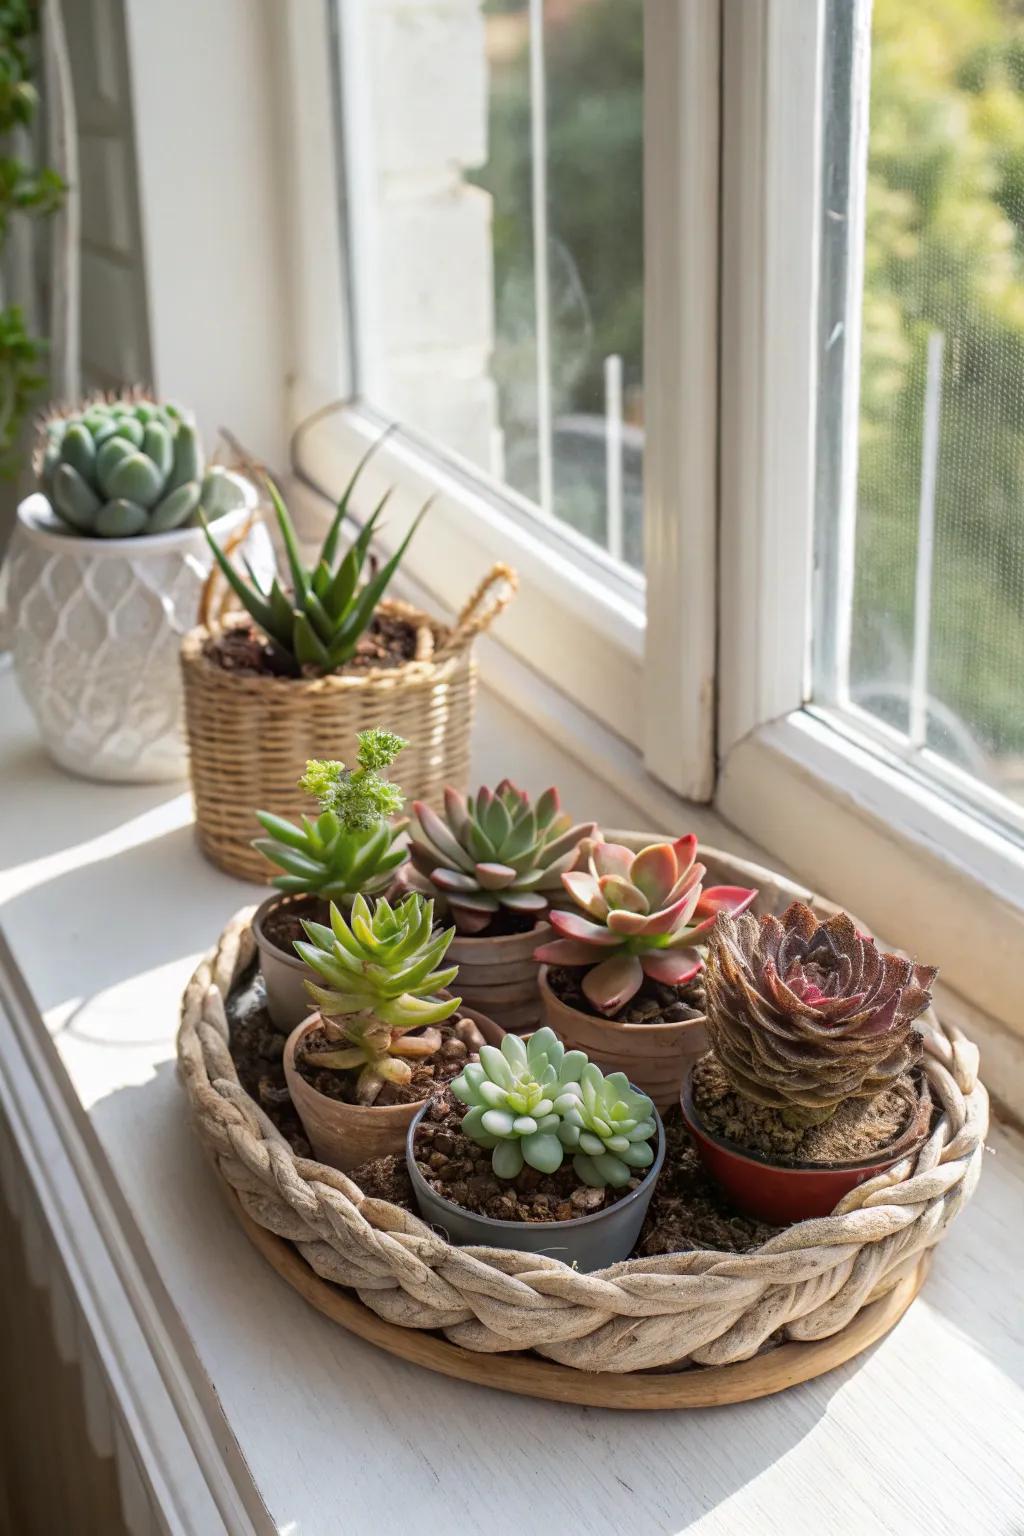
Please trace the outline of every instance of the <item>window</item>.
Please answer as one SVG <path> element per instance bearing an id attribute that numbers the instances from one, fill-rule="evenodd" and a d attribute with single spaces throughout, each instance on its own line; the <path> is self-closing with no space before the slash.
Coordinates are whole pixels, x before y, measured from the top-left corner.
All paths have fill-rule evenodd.
<path id="1" fill-rule="evenodd" d="M 349 238 L 356 326 L 354 366 L 357 392 L 369 403 L 484 473 L 542 516 L 555 517 L 636 570 L 642 569 L 643 333 L 643 17 L 641 0 L 581 0 L 545 5 L 538 0 L 490 0 L 486 5 L 342 8 L 343 46 L 351 89 L 343 103 L 349 167 Z"/>
<path id="2" fill-rule="evenodd" d="M 966 797 L 1024 837 L 1024 14 L 1009 0 L 937 6 L 925 0 L 828 0 L 824 60 L 825 120 L 817 486 L 820 599 L 812 695 L 900 754 L 910 768 Z"/>

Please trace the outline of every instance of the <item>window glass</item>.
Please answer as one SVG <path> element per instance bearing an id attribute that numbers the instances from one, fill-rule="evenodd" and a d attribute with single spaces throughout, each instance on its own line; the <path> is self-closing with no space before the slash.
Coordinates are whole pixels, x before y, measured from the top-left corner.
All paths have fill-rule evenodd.
<path id="1" fill-rule="evenodd" d="M 982 790 L 1024 805 L 1024 8 L 1013 0 L 875 0 L 871 11 L 851 0 L 830 0 L 827 67 L 819 436 L 819 521 L 823 523 L 817 692 L 887 726 L 925 772 L 959 769 Z M 852 555 L 852 583 L 842 577 Z"/>
<path id="2" fill-rule="evenodd" d="M 642 563 L 643 380 L 642 0 L 491 0 L 485 5 L 398 7 L 386 0 L 365 11 L 346 43 L 349 232 L 353 261 L 359 390 L 369 402 L 517 493 L 534 511 L 570 524 L 592 542 L 638 569 Z M 370 64 L 357 81 L 359 58 Z"/>

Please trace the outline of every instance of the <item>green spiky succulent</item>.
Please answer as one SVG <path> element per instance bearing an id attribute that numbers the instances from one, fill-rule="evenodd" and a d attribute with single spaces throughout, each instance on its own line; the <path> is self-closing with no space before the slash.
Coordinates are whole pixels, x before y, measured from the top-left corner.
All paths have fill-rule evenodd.
<path id="1" fill-rule="evenodd" d="M 567 1051 L 551 1029 L 544 1026 L 526 1041 L 507 1033 L 498 1048 L 488 1045 L 481 1048 L 479 1062 L 469 1063 L 451 1085 L 451 1092 L 469 1107 L 462 1121 L 462 1130 L 480 1145 L 492 1149 L 492 1167 L 498 1178 L 513 1179 L 526 1163 L 543 1173 L 555 1173 L 564 1159 L 564 1146 L 559 1137 L 560 1124 L 588 1060 L 582 1051 Z"/>
<path id="2" fill-rule="evenodd" d="M 401 737 L 376 727 L 358 733 L 357 767 L 349 769 L 340 761 L 310 760 L 298 785 L 319 801 L 320 814 L 315 821 L 303 816 L 301 827 L 266 811 L 255 812 L 267 835 L 251 844 L 282 871 L 271 883 L 288 894 L 315 893 L 349 908 L 358 892 L 371 897 L 387 891 L 408 853 L 398 841 L 406 822 L 388 820 L 401 811 L 405 799 L 400 787 L 380 776 L 407 743 Z"/>
<path id="3" fill-rule="evenodd" d="M 595 1064 L 588 1062 L 580 1075 L 578 1096 L 565 1108 L 558 1133 L 564 1145 L 574 1152 L 573 1167 L 581 1181 L 596 1188 L 622 1187 L 653 1163 L 654 1153 L 649 1143 L 657 1131 L 654 1107 L 650 1098 L 632 1088 L 624 1074 L 619 1071 L 605 1076 Z"/>
<path id="4" fill-rule="evenodd" d="M 239 501 L 223 470 L 205 471 L 204 450 L 193 419 L 179 407 L 134 395 L 111 400 L 97 398 L 86 402 L 76 413 L 53 416 L 43 424 L 38 466 L 40 483 L 59 519 L 76 533 L 97 537 L 120 538 L 169 532 L 196 520 L 201 508 L 207 519 L 217 518 Z"/>
<path id="5" fill-rule="evenodd" d="M 605 1074 L 579 1050 L 567 1052 L 550 1028 L 544 1027 L 525 1041 L 507 1034 L 499 1049 L 483 1046 L 478 1062 L 468 1064 L 451 1085 L 451 1092 L 469 1107 L 460 1127 L 473 1141 L 492 1150 L 492 1169 L 499 1178 L 513 1179 L 526 1164 L 549 1175 L 560 1167 L 567 1152 L 573 1152 L 573 1168 L 579 1180 L 595 1188 L 622 1187 L 652 1164 L 655 1158 L 649 1143 L 658 1131 L 652 1100 L 632 1088 L 623 1073 Z"/>
<path id="6" fill-rule="evenodd" d="M 339 557 L 340 531 L 363 466 L 379 444 L 379 439 L 358 465 L 340 499 L 314 567 L 303 564 L 291 518 L 274 482 L 266 481 L 290 572 L 284 585 L 276 574 L 267 591 L 246 563 L 248 581 L 240 575 L 208 531 L 210 547 L 222 573 L 250 617 L 265 634 L 281 664 L 298 676 L 305 670 L 325 676 L 337 670 L 352 658 L 359 642 L 400 563 L 428 506 L 423 507 L 393 556 L 360 585 L 373 535 L 391 492 L 385 494 L 349 548 Z"/>
<path id="7" fill-rule="evenodd" d="M 382 897 L 372 908 L 361 893 L 355 896 L 349 922 L 332 902 L 329 926 L 303 921 L 308 942 L 295 941 L 296 952 L 327 985 L 306 982 L 308 993 L 317 1006 L 330 1048 L 311 1056 L 317 1066 L 357 1073 L 356 1096 L 360 1103 L 373 1104 L 385 1083 L 406 1084 L 412 1075 L 411 1061 L 429 1057 L 439 1049 L 442 1038 L 435 1027 L 457 1010 L 462 999 L 437 996 L 457 977 L 458 967 L 440 968 L 455 930 L 433 932 L 433 903 L 413 892 L 394 908 Z"/>
<path id="8" fill-rule="evenodd" d="M 561 875 L 575 866 L 582 841 L 596 830 L 593 822 L 572 825 L 570 816 L 561 811 L 558 790 L 549 787 L 532 805 L 527 794 L 505 779 L 493 791 L 483 786 L 474 797 L 464 797 L 450 787 L 445 789 L 443 817 L 419 800 L 413 806 L 417 823 L 412 832 L 410 857 L 421 881 L 443 893 L 459 932 L 472 936 L 486 929 L 502 909 L 532 918 L 544 917 L 553 898 L 562 896 Z"/>

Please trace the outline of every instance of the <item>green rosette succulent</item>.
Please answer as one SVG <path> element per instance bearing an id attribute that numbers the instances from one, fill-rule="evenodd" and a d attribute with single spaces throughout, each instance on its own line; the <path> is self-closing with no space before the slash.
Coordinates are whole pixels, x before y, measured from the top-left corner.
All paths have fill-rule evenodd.
<path id="1" fill-rule="evenodd" d="M 110 400 L 98 398 L 86 402 L 77 413 L 53 416 L 43 424 L 38 468 L 40 483 L 57 517 L 78 535 L 119 538 L 170 532 L 198 519 L 201 509 L 207 520 L 220 516 L 238 502 L 222 470 L 206 470 L 203 446 L 194 421 L 180 406 L 135 396 Z"/>
<path id="2" fill-rule="evenodd" d="M 561 810 L 558 790 L 549 787 L 533 804 L 526 793 L 505 778 L 493 791 L 482 786 L 475 796 L 465 797 L 450 787 L 445 789 L 443 816 L 421 801 L 412 803 L 416 819 L 411 835 L 410 860 L 426 890 L 435 889 L 443 895 L 460 934 L 473 935 L 485 931 L 502 910 L 535 919 L 544 917 L 552 901 L 562 897 L 561 876 L 575 867 L 582 841 L 596 830 L 593 822 L 573 825 L 570 816 Z"/>
<path id="3" fill-rule="evenodd" d="M 350 908 L 357 893 L 372 896 L 386 892 L 407 856 L 406 847 L 398 842 L 406 822 L 388 820 L 402 809 L 405 797 L 399 786 L 384 779 L 380 770 L 387 768 L 407 743 L 401 737 L 375 727 L 358 733 L 357 767 L 349 769 L 340 761 L 310 760 L 298 784 L 320 803 L 320 815 L 314 820 L 303 816 L 301 827 L 269 812 L 257 811 L 256 816 L 268 836 L 254 840 L 252 845 L 283 872 L 272 880 L 276 888 L 287 893 L 314 893 Z"/>
<path id="4" fill-rule="evenodd" d="M 650 1143 L 657 1130 L 653 1104 L 649 1097 L 632 1088 L 624 1074 L 619 1071 L 605 1076 L 595 1064 L 588 1062 L 580 1075 L 577 1097 L 563 1108 L 558 1134 L 564 1146 L 574 1152 L 573 1167 L 581 1181 L 596 1188 L 625 1186 L 629 1180 L 652 1165 L 655 1156 Z"/>
<path id="5" fill-rule="evenodd" d="M 317 1006 L 330 1049 L 314 1053 L 317 1066 L 358 1073 L 356 1094 L 360 1103 L 373 1104 L 386 1081 L 402 1085 L 412 1077 L 411 1061 L 432 1056 L 442 1044 L 436 1027 L 458 1009 L 462 999 L 437 996 L 456 978 L 458 967 L 441 967 L 455 929 L 433 932 L 433 903 L 414 892 L 394 908 L 382 897 L 372 908 L 362 894 L 355 895 L 349 922 L 332 902 L 329 926 L 304 920 L 307 941 L 295 941 L 294 949 L 327 986 L 306 982 L 308 993 Z"/>
<path id="6" fill-rule="evenodd" d="M 492 1149 L 492 1167 L 498 1178 L 513 1179 L 527 1164 L 545 1174 L 556 1172 L 563 1160 L 566 1150 L 559 1134 L 563 1114 L 575 1100 L 576 1084 L 588 1061 L 583 1051 L 567 1051 L 549 1027 L 534 1032 L 527 1042 L 507 1033 L 499 1049 L 488 1044 L 481 1048 L 478 1062 L 469 1063 L 451 1085 L 451 1092 L 469 1107 L 462 1121 L 462 1131 L 481 1146 Z"/>

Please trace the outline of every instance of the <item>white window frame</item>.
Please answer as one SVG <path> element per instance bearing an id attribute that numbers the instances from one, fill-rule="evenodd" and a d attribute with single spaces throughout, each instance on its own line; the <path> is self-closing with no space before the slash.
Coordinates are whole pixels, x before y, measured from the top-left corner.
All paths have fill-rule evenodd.
<path id="1" fill-rule="evenodd" d="M 369 493 L 389 482 L 399 486 L 388 537 L 396 540 L 427 493 L 443 493 L 409 558 L 409 573 L 435 600 L 454 609 L 490 562 L 502 559 L 519 567 L 523 589 L 499 629 L 503 650 L 573 701 L 560 729 L 591 716 L 637 749 L 637 795 L 665 805 L 651 778 L 692 801 L 713 797 L 716 810 L 790 870 L 924 958 L 938 958 L 955 1006 L 982 1009 L 996 1028 L 1024 1033 L 1017 969 L 1024 942 L 1024 851 L 910 773 L 876 733 L 857 735 L 851 714 L 810 706 L 815 445 L 822 0 L 649 0 L 645 6 L 646 382 L 645 536 L 648 555 L 646 623 L 634 589 L 567 529 L 523 516 L 513 497 L 489 490 L 412 433 L 397 431 L 376 461 Z M 344 278 L 337 264 L 338 206 L 331 126 L 331 43 L 320 0 L 280 7 L 281 58 L 291 86 L 285 212 L 293 258 L 291 424 L 325 402 L 346 395 Z M 336 487 L 381 425 L 373 411 L 353 402 L 306 434 L 299 463 L 324 486 Z"/>

